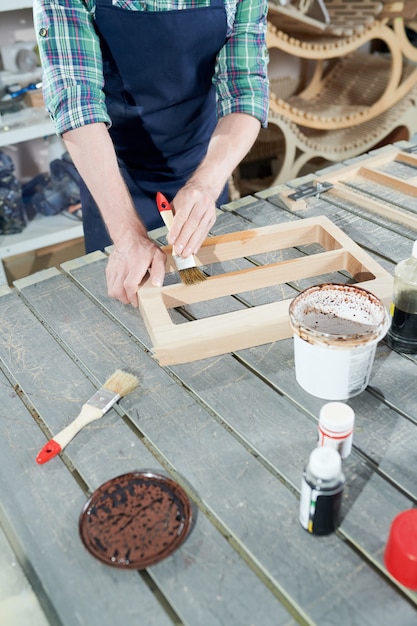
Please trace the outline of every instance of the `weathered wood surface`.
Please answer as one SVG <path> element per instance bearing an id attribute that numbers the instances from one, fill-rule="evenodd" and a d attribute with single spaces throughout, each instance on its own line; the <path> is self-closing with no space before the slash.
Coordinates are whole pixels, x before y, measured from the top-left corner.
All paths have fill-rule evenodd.
<path id="1" fill-rule="evenodd" d="M 40 606 L 39 601 L 34 591 L 30 585 L 4 533 L 0 527 L 0 623 L 9 626 L 18 626 L 22 624 L 30 624 L 33 626 L 48 626 L 48 621 Z"/>
<path id="2" fill-rule="evenodd" d="M 0 293 L 0 464 L 0 522 L 5 537 L 40 605 L 39 613 L 51 624 L 96 626 L 119 621 L 125 624 L 211 626 L 312 624 L 411 625 L 417 622 L 417 595 L 391 579 L 382 562 L 390 522 L 398 512 L 417 504 L 417 489 L 414 469 L 417 444 L 416 359 L 393 352 L 381 341 L 367 391 L 349 401 L 356 414 L 353 454 L 344 462 L 346 478 L 341 527 L 332 536 L 320 538 L 308 535 L 297 522 L 302 468 L 316 443 L 318 415 L 323 402 L 304 392 L 295 382 L 292 339 L 288 339 L 208 359 L 163 368 L 152 358 L 150 339 L 138 311 L 107 298 L 105 280 L 106 255 L 97 253 L 17 282 L 14 290 Z M 163 468 L 184 486 L 199 512 L 191 535 L 174 555 L 143 573 L 118 571 L 100 564 L 85 551 L 78 536 L 78 517 L 88 495 L 106 479 L 141 467 Z M 302 219 L 307 216 L 326 215 L 391 273 L 397 261 L 408 256 L 414 235 L 369 213 L 332 205 L 325 195 L 311 199 L 303 213 L 282 205 L 279 188 L 230 204 L 218 217 L 213 234 Z M 35 455 L 48 438 L 73 420 L 81 405 L 116 367 L 127 367 L 139 376 L 139 388 L 125 398 L 103 418 L 81 431 L 60 456 L 44 466 L 36 466 Z M 291 297 L 309 284 L 309 279 L 174 309 L 171 316 L 177 323 L 191 323 L 190 319 Z M 312 244 L 225 263 L 223 270 L 317 253 L 319 247 Z M 322 278 L 339 282 L 351 280 L 345 273 L 330 273 Z"/>
<path id="3" fill-rule="evenodd" d="M 139 402 L 132 411 L 138 421 L 150 410 L 151 419 L 158 418 L 159 428 L 164 429 L 160 404 L 169 412 L 174 405 L 180 411 L 186 399 L 173 381 L 142 350 L 142 364 L 136 347 L 105 315 L 94 315 L 95 305 L 76 290 L 79 301 L 70 303 L 66 289 L 73 286 L 59 275 L 47 286 L 48 280 L 32 287 L 52 316 L 58 320 L 56 306 L 62 306 L 60 323 L 68 328 L 81 343 L 77 359 L 89 376 L 91 371 L 100 372 L 104 381 L 115 367 L 132 363 L 141 381 L 141 390 L 124 399 L 119 409 L 106 416 L 97 429 L 98 423 L 80 433 L 66 452 L 67 467 L 60 461 L 39 467 L 34 462 L 37 451 L 46 440 L 32 419 L 37 438 L 35 442 L 23 439 L 19 447 L 31 469 L 35 484 L 19 504 L 24 510 L 17 511 L 13 495 L 16 485 L 10 484 L 11 493 L 8 498 L 2 488 L 2 501 L 9 502 L 10 510 L 6 511 L 14 526 L 31 522 L 31 536 L 23 551 L 36 572 L 41 562 L 42 586 L 52 607 L 46 607 L 50 615 L 53 608 L 60 615 L 68 615 L 64 624 L 100 624 L 104 616 L 117 620 L 121 607 L 130 607 L 124 616 L 124 623 L 136 624 L 144 614 L 149 624 L 172 623 L 146 584 L 141 583 L 138 576 L 112 570 L 94 562 L 81 545 L 78 535 L 77 520 L 88 493 L 112 476 L 143 467 L 160 467 L 158 450 L 152 455 L 143 444 L 140 436 L 131 437 L 131 430 L 120 418 L 138 395 Z M 244 602 L 233 608 L 239 594 L 256 599 L 251 610 L 255 620 L 258 605 L 272 606 L 265 616 L 266 623 L 275 623 L 276 600 L 212 526 L 202 518 L 183 548 L 170 559 L 153 568 L 152 574 L 160 583 L 170 613 L 176 614 L 179 605 L 179 622 L 220 623 L 229 612 L 240 620 L 246 619 L 251 612 Z M 46 329 L 48 315 L 39 322 L 15 293 L 0 300 L 3 331 L 1 355 L 20 390 L 43 426 L 53 433 L 72 420 L 82 400 L 91 396 L 91 385 L 77 365 L 64 332 L 59 339 L 67 344 L 70 355 L 64 353 L 60 360 L 61 346 Z M 28 481 L 27 473 L 13 469 L 13 474 L 20 475 L 19 488 Z M 52 287 L 58 300 L 56 304 L 42 292 Z M 75 467 L 82 490 L 67 470 Z M 79 599 L 78 612 L 73 611 L 74 596 Z M 128 351 L 121 357 L 121 344 L 128 345 Z M 236 577 L 242 581 L 242 588 L 235 588 Z M 175 594 L 172 606 L 169 600 L 170 594 Z M 11 435 L 2 438 L 4 446 Z M 58 283 L 62 278 L 65 284 L 60 288 Z M 193 407 L 184 407 L 186 415 Z M 220 591 L 218 575 L 223 582 Z M 40 497 L 42 506 L 35 506 Z M 20 430 L 28 425 L 22 422 Z"/>

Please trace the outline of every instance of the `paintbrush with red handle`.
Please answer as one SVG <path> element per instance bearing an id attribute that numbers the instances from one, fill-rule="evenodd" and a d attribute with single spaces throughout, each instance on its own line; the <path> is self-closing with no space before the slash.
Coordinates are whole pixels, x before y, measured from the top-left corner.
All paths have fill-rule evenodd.
<path id="1" fill-rule="evenodd" d="M 116 370 L 107 380 L 103 386 L 83 405 L 79 414 L 68 426 L 61 431 L 45 444 L 36 457 L 37 464 L 43 464 L 50 460 L 60 453 L 67 444 L 74 438 L 77 433 L 89 423 L 102 417 L 121 398 L 135 389 L 138 384 L 138 379 L 133 375 L 124 371 Z"/>
<path id="2" fill-rule="evenodd" d="M 173 254 L 171 254 L 182 282 L 187 285 L 192 285 L 203 281 L 207 279 L 207 277 L 196 265 L 195 259 L 192 255 L 186 258 Z M 162 193 L 158 192 L 156 196 L 157 207 L 168 231 L 170 230 L 174 217 L 170 204 Z"/>

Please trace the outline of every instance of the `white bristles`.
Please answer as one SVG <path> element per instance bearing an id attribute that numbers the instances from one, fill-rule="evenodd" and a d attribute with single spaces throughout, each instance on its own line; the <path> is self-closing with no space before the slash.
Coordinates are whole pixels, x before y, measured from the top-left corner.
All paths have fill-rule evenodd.
<path id="1" fill-rule="evenodd" d="M 127 372 L 120 370 L 116 370 L 107 380 L 103 386 L 105 389 L 109 390 L 122 397 L 134 390 L 138 386 L 139 382 L 137 377 Z"/>

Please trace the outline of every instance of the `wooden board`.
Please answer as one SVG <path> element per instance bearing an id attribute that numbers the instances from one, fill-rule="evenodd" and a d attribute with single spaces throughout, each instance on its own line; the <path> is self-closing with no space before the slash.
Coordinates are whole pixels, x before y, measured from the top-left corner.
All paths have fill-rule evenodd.
<path id="1" fill-rule="evenodd" d="M 179 325 L 174 324 L 169 314 L 169 309 L 193 303 L 207 301 L 220 297 L 285 283 L 303 278 L 318 276 L 330 271 L 348 271 L 357 284 L 371 291 L 388 305 L 392 291 L 392 277 L 327 218 L 323 216 L 304 220 L 226 234 L 207 239 L 196 256 L 197 262 L 202 265 L 242 258 L 279 249 L 292 248 L 309 244 L 320 244 L 324 251 L 307 257 L 278 262 L 210 277 L 205 282 L 190 286 L 177 283 L 156 288 L 147 283 L 138 290 L 140 310 L 153 344 L 153 354 L 161 365 L 187 362 L 225 353 L 290 337 L 291 333 L 288 316 L 289 299 L 197 320 Z M 168 256 L 168 272 L 176 271 L 172 257 Z"/>

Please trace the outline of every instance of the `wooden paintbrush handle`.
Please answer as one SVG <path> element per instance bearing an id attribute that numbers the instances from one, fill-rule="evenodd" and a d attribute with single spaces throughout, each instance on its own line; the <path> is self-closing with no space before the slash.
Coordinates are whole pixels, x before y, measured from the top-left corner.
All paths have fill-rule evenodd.
<path id="1" fill-rule="evenodd" d="M 196 262 L 193 256 L 183 257 L 175 253 L 174 246 L 172 249 L 172 257 L 176 267 L 180 274 L 181 280 L 187 284 L 193 284 L 197 282 L 200 282 L 206 278 L 202 272 L 196 268 Z M 163 194 L 157 191 L 156 200 L 159 212 L 168 230 L 171 228 L 174 217 L 172 210 L 171 212 L 170 204 Z"/>
<path id="2" fill-rule="evenodd" d="M 75 436 L 83 428 L 91 422 L 98 419 L 103 416 L 103 411 L 86 403 L 82 408 L 80 414 L 66 427 L 45 444 L 36 457 L 36 462 L 39 464 L 43 464 L 58 455 L 64 448 Z"/>
<path id="3" fill-rule="evenodd" d="M 166 198 L 161 192 L 157 192 L 156 199 L 158 209 L 163 220 L 169 232 L 173 222 L 174 215 L 170 207 L 170 204 Z"/>

